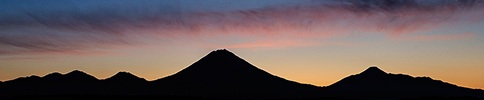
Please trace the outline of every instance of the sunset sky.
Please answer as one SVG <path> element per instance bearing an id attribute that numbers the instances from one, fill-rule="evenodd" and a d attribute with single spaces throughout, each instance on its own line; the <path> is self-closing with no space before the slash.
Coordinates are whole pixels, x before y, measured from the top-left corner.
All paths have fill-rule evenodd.
<path id="1" fill-rule="evenodd" d="M 425 76 L 466 87 L 484 89 L 484 1 L 461 0 L 339 0 L 171 0 L 43 0 L 1 0 L 0 5 L 0 82 L 31 75 L 43 76 L 53 72 L 66 73 L 76 69 L 86 72 L 100 79 L 109 77 L 120 71 L 127 71 L 148 80 L 153 80 L 173 74 L 190 65 L 213 50 L 226 48 L 252 64 L 272 74 L 294 81 L 321 86 L 326 86 L 350 75 L 360 73 L 370 66 L 377 66 L 386 72 L 406 74 L 414 76 Z"/>

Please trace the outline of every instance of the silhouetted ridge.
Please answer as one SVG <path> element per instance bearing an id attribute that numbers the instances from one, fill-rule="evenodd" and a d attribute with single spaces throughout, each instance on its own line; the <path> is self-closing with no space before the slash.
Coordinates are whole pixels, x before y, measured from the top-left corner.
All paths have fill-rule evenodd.
<path id="1" fill-rule="evenodd" d="M 388 74 L 377 67 L 375 66 L 371 67 L 370 67 L 361 73 L 359 74 L 364 75 L 384 75 Z"/>
<path id="2" fill-rule="evenodd" d="M 119 72 L 113 76 L 106 79 L 105 80 L 105 81 L 118 82 L 143 82 L 147 81 L 143 78 L 140 78 L 128 72 Z"/>
<path id="3" fill-rule="evenodd" d="M 6 81 L 5 83 L 9 82 L 11 83 L 13 82 L 15 84 L 20 83 L 24 84 L 22 83 L 28 84 L 32 82 L 41 80 L 41 77 L 35 75 L 31 75 L 31 76 L 24 77 L 20 77 L 12 80 Z"/>
<path id="4" fill-rule="evenodd" d="M 413 77 L 408 75 L 400 74 L 388 74 L 376 67 L 371 67 L 359 74 L 349 76 L 327 87 L 336 93 L 341 93 L 341 95 L 352 95 L 366 97 L 402 97 L 435 96 L 475 96 L 477 92 L 473 90 L 467 88 L 459 87 L 455 85 L 443 82 L 439 80 L 434 80 L 428 77 Z"/>
<path id="5" fill-rule="evenodd" d="M 64 75 L 64 79 L 68 81 L 97 81 L 98 79 L 93 76 L 92 76 L 88 74 L 78 70 L 74 70 L 74 71 L 68 73 Z"/>
<path id="6" fill-rule="evenodd" d="M 220 50 L 215 50 L 209 53 L 208 55 L 234 55 L 235 57 L 235 54 L 231 52 L 226 49 L 218 49 Z"/>
<path id="7" fill-rule="evenodd" d="M 51 73 L 43 77 L 42 78 L 46 80 L 53 81 L 62 80 L 63 76 L 61 73 L 55 72 L 53 73 Z"/>
<path id="8" fill-rule="evenodd" d="M 93 76 L 87 74 L 83 72 L 78 70 L 74 70 L 74 71 L 68 73 L 64 75 L 60 73 L 56 72 L 48 74 L 43 77 L 36 76 L 34 75 L 27 77 L 23 77 L 19 78 L 9 81 L 8 82 L 9 85 L 15 85 L 19 83 L 24 84 L 58 84 L 63 83 L 76 82 L 71 84 L 76 84 L 80 82 L 91 82 L 98 81 L 98 79 Z"/>

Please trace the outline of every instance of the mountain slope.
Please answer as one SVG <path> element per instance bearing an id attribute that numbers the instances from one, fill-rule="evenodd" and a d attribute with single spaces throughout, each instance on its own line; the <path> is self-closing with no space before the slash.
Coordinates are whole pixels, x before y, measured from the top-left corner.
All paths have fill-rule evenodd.
<path id="1" fill-rule="evenodd" d="M 47 81 L 59 81 L 64 79 L 64 77 L 61 73 L 56 72 L 52 73 L 51 73 L 41 78 Z"/>
<path id="2" fill-rule="evenodd" d="M 98 79 L 93 76 L 86 73 L 78 70 L 74 70 L 74 71 L 68 73 L 64 75 L 63 76 L 63 81 L 67 81 L 82 82 L 87 82 L 98 81 Z"/>
<path id="3" fill-rule="evenodd" d="M 213 51 L 193 64 L 179 72 L 173 75 L 154 81 L 154 85 L 162 87 L 164 89 L 168 89 L 182 93 L 206 95 L 222 94 L 227 95 L 236 95 L 240 96 L 249 94 L 256 95 L 265 95 L 287 93 L 300 93 L 308 91 L 306 90 L 316 89 L 316 86 L 302 84 L 284 79 L 273 75 L 258 68 L 245 61 L 229 51 L 224 49 L 225 50 L 219 50 Z"/>
<path id="4" fill-rule="evenodd" d="M 6 81 L 5 80 L 4 85 L 10 86 L 15 85 L 26 85 L 33 84 L 35 82 L 43 80 L 41 78 L 41 77 L 34 75 L 26 77 L 20 77 L 12 80 Z"/>
<path id="5" fill-rule="evenodd" d="M 134 83 L 143 82 L 147 82 L 147 80 L 143 78 L 138 77 L 128 72 L 119 72 L 113 76 L 106 79 L 104 79 L 104 81 L 111 82 L 125 82 Z"/>
<path id="6" fill-rule="evenodd" d="M 99 90 L 106 91 L 103 93 L 107 94 L 120 95 L 139 95 L 146 94 L 149 89 L 148 85 L 149 87 L 148 81 L 143 78 L 138 77 L 128 72 L 119 72 L 117 73 L 111 77 L 102 80 L 102 89 Z"/>
<path id="7" fill-rule="evenodd" d="M 333 84 L 328 87 L 331 91 L 333 91 L 338 95 L 352 95 L 360 97 L 368 97 L 372 98 L 375 97 L 380 98 L 403 97 L 409 97 L 432 96 L 437 96 L 441 97 L 452 96 L 475 96 L 484 95 L 482 90 L 475 90 L 461 87 L 438 80 L 434 80 L 428 77 L 413 77 L 408 75 L 398 74 L 393 74 L 387 73 L 383 71 L 376 67 L 371 67 L 359 74 L 349 76 Z"/>

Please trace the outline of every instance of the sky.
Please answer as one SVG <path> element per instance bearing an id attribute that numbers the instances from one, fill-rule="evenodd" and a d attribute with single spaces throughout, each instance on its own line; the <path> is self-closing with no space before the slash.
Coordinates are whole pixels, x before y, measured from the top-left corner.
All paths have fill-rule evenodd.
<path id="1" fill-rule="evenodd" d="M 226 48 L 252 64 L 272 74 L 294 81 L 321 86 L 327 86 L 347 76 L 359 73 L 371 66 L 377 66 L 388 73 L 406 74 L 418 77 L 426 76 L 465 87 L 484 89 L 484 11 L 484 1 L 474 0 L 142 0 L 88 0 L 84 1 L 74 0 L 1 0 L 0 5 L 0 82 L 32 75 L 42 76 L 54 72 L 67 73 L 73 70 L 81 70 L 100 79 L 104 79 L 113 75 L 120 71 L 127 71 L 148 80 L 155 80 L 175 73 L 190 65 L 213 50 Z"/>

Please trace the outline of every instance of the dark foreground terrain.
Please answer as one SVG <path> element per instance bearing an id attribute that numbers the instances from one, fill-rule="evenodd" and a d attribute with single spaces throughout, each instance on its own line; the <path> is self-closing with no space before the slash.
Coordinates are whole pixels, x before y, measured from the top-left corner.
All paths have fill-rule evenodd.
<path id="1" fill-rule="evenodd" d="M 4 82 L 0 82 L 0 99 L 25 100 L 75 100 L 98 99 L 123 99 L 127 100 L 146 99 L 211 99 L 304 99 L 327 100 L 379 99 L 424 100 L 482 100 L 484 97 L 484 91 L 479 89 L 473 89 L 462 87 L 426 77 L 413 77 L 408 75 L 387 73 L 376 67 L 371 67 L 364 71 L 358 74 L 349 76 L 327 87 L 320 87 L 308 84 L 303 84 L 285 79 L 271 74 L 256 67 L 227 50 L 217 50 L 210 53 L 193 64 L 179 72 L 173 75 L 152 81 L 148 81 L 144 79 L 127 72 L 120 72 L 107 79 L 98 79 L 84 72 L 77 70 L 65 74 L 57 73 L 52 73 L 42 77 L 38 76 L 23 77 Z"/>
<path id="2" fill-rule="evenodd" d="M 186 99 L 195 100 L 218 100 L 237 99 L 241 100 L 250 99 L 248 98 L 217 98 L 190 96 L 136 96 L 130 96 L 110 95 L 112 96 L 104 95 L 71 95 L 53 95 L 47 96 L 43 95 L 45 96 L 21 96 L 8 98 L 8 100 L 102 100 L 148 100 L 152 99 L 171 100 L 188 100 Z M 484 99 L 480 98 L 472 97 L 420 97 L 418 98 L 411 98 L 389 99 L 376 99 L 379 100 L 484 100 Z M 268 100 L 275 100 L 273 99 L 282 100 L 373 100 L 375 99 L 367 98 L 363 98 L 357 99 L 353 98 L 337 97 L 308 97 L 304 98 L 273 98 Z M 260 99 L 258 98 L 249 98 L 252 99 Z M 266 100 L 268 99 L 261 98 L 261 99 Z"/>

